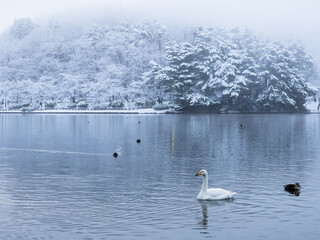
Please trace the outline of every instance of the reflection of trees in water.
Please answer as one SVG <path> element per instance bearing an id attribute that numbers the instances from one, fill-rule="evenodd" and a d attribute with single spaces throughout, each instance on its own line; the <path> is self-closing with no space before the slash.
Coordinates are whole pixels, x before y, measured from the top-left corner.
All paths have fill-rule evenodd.
<path id="1" fill-rule="evenodd" d="M 208 226 L 209 220 L 208 222 L 209 217 L 208 212 L 208 208 L 216 206 L 214 207 L 217 207 L 222 206 L 230 202 L 232 202 L 235 200 L 233 199 L 226 199 L 228 200 L 216 201 L 208 201 L 198 200 L 198 204 L 201 206 L 202 210 L 202 221 L 201 221 L 197 223 L 202 226 L 201 227 L 200 229 L 204 231 L 199 232 L 202 234 L 208 234 Z"/>
<path id="2" fill-rule="evenodd" d="M 199 166 L 199 160 L 205 165 L 209 163 L 214 167 L 218 166 L 221 171 L 229 171 L 231 167 L 235 172 L 241 174 L 246 180 L 248 174 L 256 174 L 257 170 L 262 168 L 267 172 L 277 173 L 276 176 L 281 176 L 278 172 L 299 171 L 296 179 L 302 181 L 306 169 L 316 163 L 309 161 L 301 162 L 307 158 L 314 159 L 319 152 L 318 148 L 313 148 L 308 151 L 302 151 L 296 146 L 304 146 L 316 142 L 319 135 L 317 129 L 318 124 L 317 119 L 306 115 L 267 114 L 255 115 L 241 114 L 231 117 L 228 115 L 206 115 L 184 115 L 177 118 L 172 118 L 174 129 L 175 138 L 173 155 L 176 159 L 184 159 L 175 162 L 182 171 L 191 171 Z M 236 177 L 232 180 L 238 179 L 238 176 L 231 175 L 230 178 Z M 172 137 L 170 143 L 172 146 Z M 241 122 L 242 128 L 239 127 Z"/>

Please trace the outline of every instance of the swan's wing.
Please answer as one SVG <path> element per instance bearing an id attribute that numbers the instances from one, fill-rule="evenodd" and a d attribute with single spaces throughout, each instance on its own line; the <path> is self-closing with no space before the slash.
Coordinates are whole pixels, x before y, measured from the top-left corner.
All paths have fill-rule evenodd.
<path id="1" fill-rule="evenodd" d="M 207 193 L 211 195 L 212 196 L 219 196 L 233 193 L 231 191 L 219 188 L 209 188 L 207 191 Z"/>
<path id="2" fill-rule="evenodd" d="M 231 191 L 219 188 L 211 188 L 207 190 L 208 196 L 209 194 L 211 199 L 215 199 L 217 200 L 230 198 L 237 193 Z"/>

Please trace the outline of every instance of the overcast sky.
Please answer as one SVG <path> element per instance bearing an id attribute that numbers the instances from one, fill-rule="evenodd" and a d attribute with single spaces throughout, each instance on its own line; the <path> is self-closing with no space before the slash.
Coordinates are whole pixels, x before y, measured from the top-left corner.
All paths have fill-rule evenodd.
<path id="1" fill-rule="evenodd" d="M 15 18 L 26 17 L 30 17 L 34 19 L 55 15 L 61 12 L 68 15 L 86 11 L 90 13 L 108 11 L 109 15 L 111 10 L 115 15 L 134 15 L 151 19 L 155 19 L 165 23 L 204 25 L 220 26 L 229 28 L 234 27 L 248 28 L 257 32 L 280 39 L 300 39 L 306 43 L 308 48 L 320 55 L 320 44 L 317 43 L 320 36 L 320 0 L 0 0 L 0 32 L 9 27 L 13 22 Z"/>

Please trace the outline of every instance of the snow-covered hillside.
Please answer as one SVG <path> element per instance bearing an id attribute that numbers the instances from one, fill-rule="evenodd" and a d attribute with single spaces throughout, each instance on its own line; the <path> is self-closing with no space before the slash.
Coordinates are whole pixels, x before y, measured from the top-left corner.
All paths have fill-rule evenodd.
<path id="1" fill-rule="evenodd" d="M 0 110 L 25 110 L 72 109 L 87 110 L 128 109 L 146 108 L 165 109 L 169 107 L 181 108 L 191 106 L 206 106 L 210 109 L 226 112 L 284 112 L 305 111 L 306 98 L 315 95 L 315 88 L 310 87 L 307 80 L 316 77 L 312 58 L 305 51 L 303 47 L 295 43 L 286 44 L 267 40 L 248 31 L 218 29 L 201 27 L 185 29 L 180 37 L 167 30 L 165 26 L 156 22 L 123 22 L 115 23 L 102 22 L 74 25 L 52 22 L 42 25 L 32 22 L 29 18 L 16 20 L 11 29 L 0 36 Z"/>

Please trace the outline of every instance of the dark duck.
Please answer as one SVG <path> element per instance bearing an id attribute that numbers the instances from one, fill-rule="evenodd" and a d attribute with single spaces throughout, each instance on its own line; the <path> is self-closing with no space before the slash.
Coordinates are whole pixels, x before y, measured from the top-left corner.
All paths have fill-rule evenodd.
<path id="1" fill-rule="evenodd" d="M 299 196 L 300 195 L 300 191 L 301 187 L 299 184 L 300 183 L 296 183 L 294 184 L 288 184 L 284 186 L 284 189 L 288 192 L 295 195 L 295 196 Z"/>
<path id="2" fill-rule="evenodd" d="M 288 184 L 284 186 L 285 190 L 288 191 L 300 191 L 301 187 L 299 184 L 300 183 L 296 183 L 294 184 Z"/>

